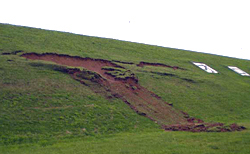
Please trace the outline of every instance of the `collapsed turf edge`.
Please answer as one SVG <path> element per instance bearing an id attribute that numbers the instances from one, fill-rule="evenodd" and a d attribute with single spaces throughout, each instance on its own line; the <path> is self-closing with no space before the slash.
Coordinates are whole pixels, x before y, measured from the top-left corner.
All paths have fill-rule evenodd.
<path id="1" fill-rule="evenodd" d="M 88 70 L 81 70 L 77 68 L 65 68 L 60 71 L 68 73 L 74 79 L 84 84 L 91 86 L 92 85 L 88 83 L 96 83 L 104 89 L 104 91 L 111 93 L 113 97 L 118 98 L 122 100 L 127 104 L 136 112 L 140 115 L 144 116 L 152 120 L 161 125 L 163 129 L 167 130 L 176 131 L 186 131 L 199 132 L 204 131 L 209 132 L 213 132 L 240 131 L 245 129 L 245 127 L 234 124 L 227 126 L 221 123 L 206 123 L 202 120 L 191 117 L 186 113 L 175 109 L 169 104 L 161 99 L 160 97 L 139 84 L 138 79 L 131 71 L 117 64 L 110 61 L 101 59 L 85 58 L 74 56 L 65 55 L 53 53 L 46 53 L 42 54 L 32 53 L 25 53 L 20 56 L 33 60 L 39 60 L 55 62 L 56 64 L 74 67 L 82 67 Z M 157 63 L 157 64 L 151 63 L 155 66 L 159 66 L 168 67 L 175 69 L 185 70 L 176 66 L 172 67 Z M 151 65 L 150 63 L 142 62 L 136 66 L 142 67 L 144 65 Z M 91 89 L 94 91 L 96 90 L 93 86 Z"/>

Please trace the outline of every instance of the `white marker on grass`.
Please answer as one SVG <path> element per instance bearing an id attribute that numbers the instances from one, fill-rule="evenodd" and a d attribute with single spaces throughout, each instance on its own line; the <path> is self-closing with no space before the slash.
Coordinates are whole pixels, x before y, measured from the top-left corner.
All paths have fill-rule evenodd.
<path id="1" fill-rule="evenodd" d="M 192 62 L 193 64 L 197 66 L 201 69 L 207 72 L 208 73 L 216 73 L 214 74 L 219 73 L 217 71 L 207 65 L 203 63 Z"/>
<path id="2" fill-rule="evenodd" d="M 233 66 L 228 66 L 228 68 L 241 75 L 242 76 L 250 76 L 250 75 L 237 67 Z"/>

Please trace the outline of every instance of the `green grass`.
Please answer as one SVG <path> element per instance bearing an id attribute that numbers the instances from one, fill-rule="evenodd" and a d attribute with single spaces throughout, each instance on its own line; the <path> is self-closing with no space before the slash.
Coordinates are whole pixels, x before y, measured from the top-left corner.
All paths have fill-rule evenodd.
<path id="1" fill-rule="evenodd" d="M 132 62 L 137 64 L 141 61 L 152 62 L 181 67 L 188 70 L 174 70 L 170 68 L 147 66 L 142 68 L 132 65 L 117 63 L 133 73 L 138 77 L 140 84 L 160 96 L 166 101 L 173 104 L 176 109 L 184 111 L 195 117 L 209 122 L 238 123 L 250 128 L 249 118 L 250 114 L 250 78 L 241 76 L 228 69 L 226 66 L 237 66 L 250 74 L 250 61 L 193 52 L 134 43 L 72 34 L 10 25 L 0 24 L 0 153 L 70 153 L 75 152 L 84 153 L 109 153 L 249 153 L 250 148 L 249 131 L 226 133 L 199 133 L 177 132 L 162 132 L 157 124 L 146 118 L 137 114 L 119 99 L 107 99 L 101 94 L 93 92 L 90 87 L 84 85 L 73 79 L 67 74 L 60 71 L 60 66 L 48 62 L 32 61 L 18 56 L 22 53 L 15 55 L 1 55 L 1 53 L 22 50 L 26 52 L 35 52 L 39 53 L 52 52 L 77 56 Z M 209 74 L 192 65 L 191 61 L 205 63 L 217 70 L 220 74 Z M 115 70 L 118 74 L 127 75 L 124 70 L 120 71 Z"/>
<path id="2" fill-rule="evenodd" d="M 87 86 L 81 84 L 70 77 L 70 76 L 59 71 L 54 71 L 57 66 L 49 64 L 43 64 L 37 65 L 38 62 L 29 62 L 22 58 L 18 58 L 14 56 L 0 56 L 1 60 L 6 61 L 10 59 L 14 60 L 3 64 L 0 72 L 1 80 L 1 94 L 0 92 L 1 102 L 0 116 L 1 118 L 0 133 L 1 137 L 0 144 L 16 144 L 28 142 L 36 142 L 40 140 L 51 138 L 57 139 L 64 137 L 69 137 L 96 136 L 104 134 L 110 134 L 122 131 L 141 131 L 142 129 L 157 128 L 159 127 L 146 118 L 138 115 L 134 112 L 124 103 L 120 100 L 116 99 L 106 99 L 102 95 L 93 93 Z"/>
<path id="3" fill-rule="evenodd" d="M 45 143 L 41 143 L 40 145 L 30 145 L 10 146 L 6 148 L 9 150 L 0 149 L 0 152 L 12 153 L 15 154 L 30 153 L 34 154 L 51 153 L 51 154 L 58 153 L 62 154 L 67 153 L 75 153 L 79 154 L 84 153 L 103 153 L 107 154 L 126 153 L 141 153 L 150 154 L 159 153 L 163 154 L 168 153 L 181 154 L 185 153 L 186 154 L 218 154 L 249 153 L 250 151 L 249 147 L 250 137 L 249 131 L 247 132 L 219 133 L 199 133 L 177 132 L 165 132 L 159 131 L 157 132 L 129 133 L 123 133 L 112 136 L 107 136 L 102 138 L 94 139 L 90 138 L 85 140 L 70 140 L 63 142 L 58 142 L 52 145 L 49 145 Z"/>

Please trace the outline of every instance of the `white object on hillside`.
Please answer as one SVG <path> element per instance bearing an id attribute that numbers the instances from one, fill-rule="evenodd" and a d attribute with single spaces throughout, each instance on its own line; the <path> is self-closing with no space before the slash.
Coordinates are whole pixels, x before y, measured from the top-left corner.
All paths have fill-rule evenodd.
<path id="1" fill-rule="evenodd" d="M 228 68 L 239 74 L 243 76 L 250 76 L 250 75 L 237 67 L 233 66 L 228 66 Z"/>
<path id="2" fill-rule="evenodd" d="M 193 64 L 197 66 L 201 69 L 207 72 L 208 73 L 216 73 L 214 74 L 219 73 L 217 71 L 207 65 L 203 63 L 192 62 Z"/>

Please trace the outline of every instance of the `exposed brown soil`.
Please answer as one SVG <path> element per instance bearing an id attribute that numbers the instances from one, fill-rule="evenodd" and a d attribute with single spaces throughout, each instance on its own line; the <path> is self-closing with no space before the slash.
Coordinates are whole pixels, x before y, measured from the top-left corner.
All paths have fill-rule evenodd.
<path id="1" fill-rule="evenodd" d="M 86 81 L 90 81 L 102 87 L 106 93 L 110 93 L 112 95 L 107 97 L 108 98 L 114 97 L 119 98 L 129 105 L 131 109 L 132 109 L 140 115 L 147 117 L 161 125 L 163 129 L 177 131 L 175 130 L 186 131 L 191 131 L 195 132 L 206 131 L 236 131 L 244 129 L 244 128 L 234 124 L 230 130 L 224 129 L 224 125 L 219 123 L 210 124 L 206 123 L 199 119 L 192 118 L 186 113 L 175 109 L 169 104 L 161 99 L 161 98 L 138 83 L 138 79 L 133 75 L 123 78 L 118 78 L 113 76 L 108 73 L 108 70 L 102 68 L 107 67 L 124 68 L 110 61 L 101 59 L 83 58 L 82 57 L 65 55 L 52 53 L 36 54 L 38 53 L 27 53 L 20 56 L 34 60 L 41 60 L 54 62 L 58 64 L 63 65 L 75 67 L 82 67 L 88 70 L 72 69 L 67 68 L 60 70 L 69 74 L 73 78 L 83 84 L 89 85 Z M 96 93 L 98 88 L 92 88 Z M 176 66 L 172 68 L 181 69 Z M 216 129 L 211 129 L 216 127 Z"/>
<path id="2" fill-rule="evenodd" d="M 162 67 L 166 67 L 171 68 L 175 70 L 177 69 L 186 70 L 177 66 L 172 66 L 164 64 L 158 63 L 153 63 L 145 62 L 141 62 L 138 64 L 136 65 L 140 67 L 149 66 L 153 66 Z"/>

